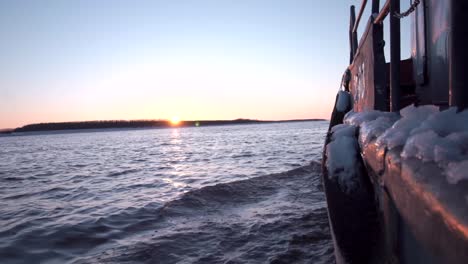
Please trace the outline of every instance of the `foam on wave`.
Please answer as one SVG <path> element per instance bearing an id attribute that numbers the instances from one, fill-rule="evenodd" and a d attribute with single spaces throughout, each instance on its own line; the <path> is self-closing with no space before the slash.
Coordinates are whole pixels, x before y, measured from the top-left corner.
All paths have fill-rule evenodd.
<path id="1" fill-rule="evenodd" d="M 140 218 L 139 224 L 132 223 L 132 228 L 126 227 L 128 233 L 124 240 L 117 239 L 115 244 L 98 248 L 85 257 L 74 259 L 72 263 L 266 263 L 333 263 L 333 248 L 329 232 L 325 198 L 320 189 L 320 166 L 317 162 L 283 173 L 267 175 L 244 180 L 210 186 L 190 191 L 158 208 L 153 208 L 145 213 L 146 217 L 139 218 L 141 208 L 133 217 L 127 214 L 127 219 Z"/>

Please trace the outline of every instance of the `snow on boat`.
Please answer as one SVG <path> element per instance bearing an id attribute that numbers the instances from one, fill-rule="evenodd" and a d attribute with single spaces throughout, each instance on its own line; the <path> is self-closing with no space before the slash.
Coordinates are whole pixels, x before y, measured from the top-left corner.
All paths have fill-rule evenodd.
<path id="1" fill-rule="evenodd" d="M 378 0 L 371 1 L 372 12 L 361 40 L 357 42 L 357 29 L 367 2 L 363 0 L 357 19 L 352 5 L 350 24 L 350 64 L 345 72 L 332 115 L 323 154 L 323 179 L 328 205 L 328 212 L 334 243 L 337 263 L 468 263 L 468 109 L 468 49 L 468 1 L 444 0 L 413 0 L 408 10 L 400 12 L 400 0 L 387 0 L 381 8 Z M 411 59 L 401 60 L 400 19 L 411 19 Z M 385 62 L 383 22 L 389 18 L 390 32 L 390 63 Z"/>

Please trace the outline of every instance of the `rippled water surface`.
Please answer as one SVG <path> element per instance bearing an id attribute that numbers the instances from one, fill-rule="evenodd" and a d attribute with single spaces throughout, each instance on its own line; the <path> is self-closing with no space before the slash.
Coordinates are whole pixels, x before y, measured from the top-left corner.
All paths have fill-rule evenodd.
<path id="1" fill-rule="evenodd" d="M 332 258 L 332 247 L 329 235 L 324 197 L 320 190 L 319 167 L 313 162 L 320 159 L 327 122 L 286 123 L 189 128 L 125 130 L 71 133 L 57 133 L 0 137 L 0 263 L 123 263 L 330 263 Z"/>

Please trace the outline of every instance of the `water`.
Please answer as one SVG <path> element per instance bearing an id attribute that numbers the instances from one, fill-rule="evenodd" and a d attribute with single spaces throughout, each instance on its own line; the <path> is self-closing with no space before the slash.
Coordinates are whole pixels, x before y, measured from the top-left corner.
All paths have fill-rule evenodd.
<path id="1" fill-rule="evenodd" d="M 186 128 L 39 134 L 0 138 L 0 263 L 279 263 L 332 263 L 332 245 L 329 233 L 325 201 L 321 188 L 319 166 L 315 161 L 320 159 L 327 122 L 300 122 L 292 123 Z"/>

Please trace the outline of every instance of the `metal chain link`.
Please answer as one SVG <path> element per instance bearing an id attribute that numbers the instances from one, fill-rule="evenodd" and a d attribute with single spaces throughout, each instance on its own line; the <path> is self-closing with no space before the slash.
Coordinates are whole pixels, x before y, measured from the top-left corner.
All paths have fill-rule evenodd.
<path id="1" fill-rule="evenodd" d="M 415 0 L 413 3 L 413 0 L 411 0 L 411 4 L 408 10 L 402 13 L 395 13 L 394 16 L 400 19 L 406 17 L 412 13 L 420 3 L 421 0 Z"/>

